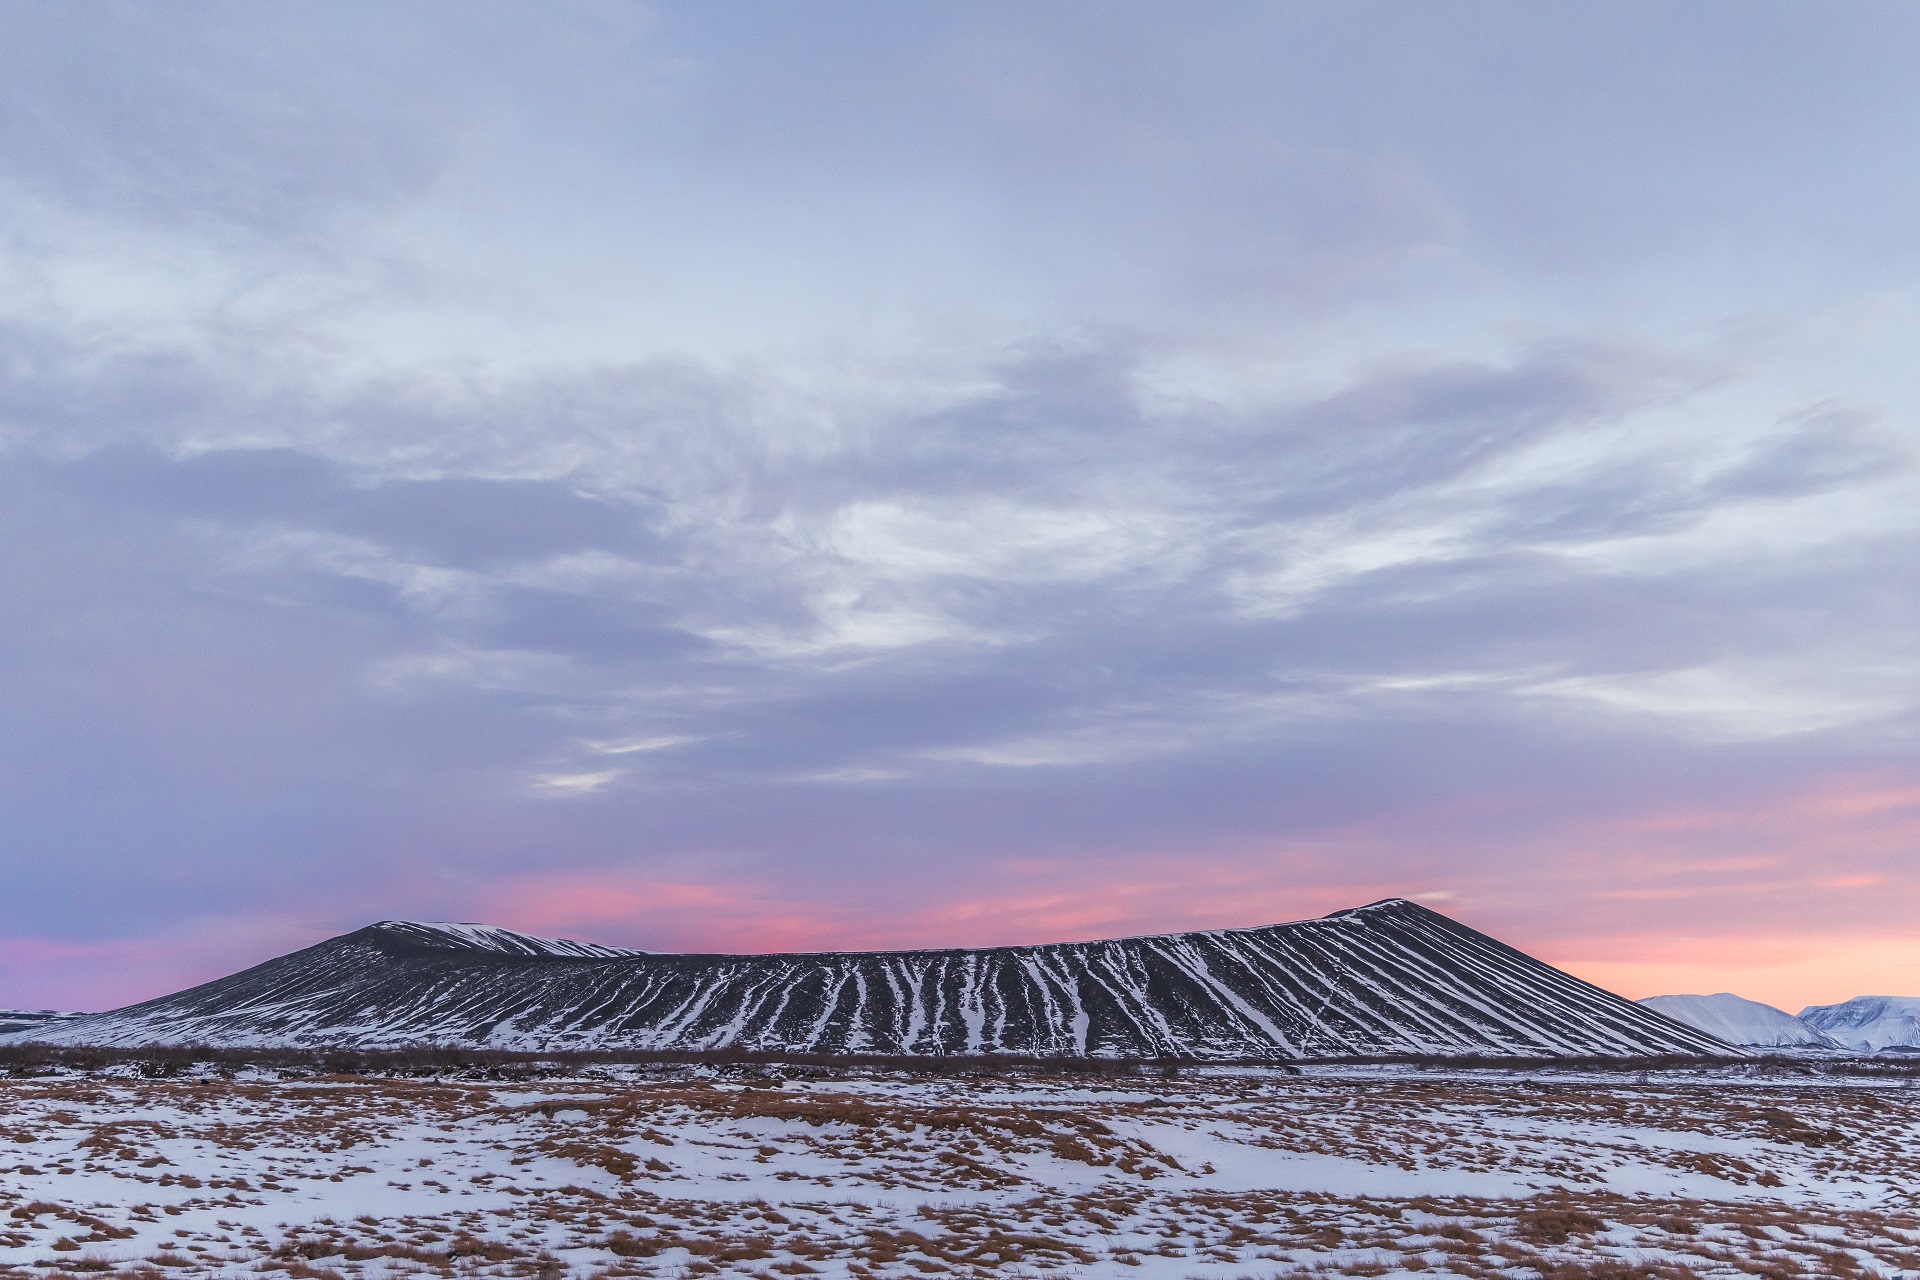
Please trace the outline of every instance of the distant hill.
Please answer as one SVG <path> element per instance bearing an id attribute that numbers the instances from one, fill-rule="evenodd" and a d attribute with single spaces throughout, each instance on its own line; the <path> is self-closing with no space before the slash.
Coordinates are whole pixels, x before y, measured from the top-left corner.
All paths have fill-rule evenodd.
<path id="1" fill-rule="evenodd" d="M 983 1054 L 1231 1059 L 1414 1054 L 1562 1055 L 1735 1054 L 1724 1040 L 1588 984 L 1422 906 L 1398 898 L 1308 921 L 1262 927 L 1023 947 L 769 955 L 652 954 L 534 937 L 490 926 L 381 922 L 174 995 L 15 1033 L 14 1039 L 117 1045 L 172 1043 L 386 1047 L 433 1043 L 506 1048 L 720 1049 L 863 1054 Z"/>
<path id="2" fill-rule="evenodd" d="M 1920 997 L 1880 996 L 1859 996 L 1839 1004 L 1807 1007 L 1799 1015 L 1802 1020 L 1850 1050 L 1866 1053 L 1920 1051 Z"/>
<path id="3" fill-rule="evenodd" d="M 0 1037 L 36 1030 L 42 1030 L 55 1023 L 80 1016 L 76 1014 L 46 1010 L 35 1011 L 0 1009 Z"/>
<path id="4" fill-rule="evenodd" d="M 1768 1048 L 1792 1048 L 1839 1051 L 1843 1046 L 1800 1018 L 1768 1005 L 1725 992 L 1711 995 L 1665 995 L 1646 998 L 1638 1003 L 1735 1045 Z"/>

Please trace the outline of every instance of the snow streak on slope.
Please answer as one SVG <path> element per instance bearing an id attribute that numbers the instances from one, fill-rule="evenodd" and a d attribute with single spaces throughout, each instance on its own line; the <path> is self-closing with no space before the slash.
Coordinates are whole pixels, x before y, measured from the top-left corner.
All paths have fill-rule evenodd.
<path id="1" fill-rule="evenodd" d="M 649 954 L 638 950 L 568 940 L 543 938 L 485 924 L 382 921 L 371 927 L 419 942 L 423 946 L 492 952 L 506 955 L 606 959 L 631 957 Z"/>
<path id="2" fill-rule="evenodd" d="M 1837 1051 L 1843 1047 L 1797 1017 L 1769 1005 L 1726 993 L 1711 995 L 1664 995 L 1645 998 L 1638 1003 L 1735 1045 L 1758 1047 L 1798 1047 Z"/>
<path id="3" fill-rule="evenodd" d="M 832 1053 L 1183 1056 L 1213 1059 L 1394 1054 L 1613 1055 L 1734 1052 L 1721 1041 L 1572 977 L 1414 903 L 1391 900 L 1315 920 L 1257 928 L 998 949 L 766 955 L 519 954 L 463 929 L 387 921 L 185 992 L 62 1025 L 41 1038 L 67 1043 L 397 1046 L 433 1042 L 512 1048 L 744 1049 Z"/>
<path id="4" fill-rule="evenodd" d="M 1920 1048 L 1920 997 L 1878 996 L 1859 996 L 1840 1004 L 1810 1007 L 1801 1011 L 1801 1019 L 1846 1047 L 1859 1052 L 1877 1053 L 1884 1050 Z"/>

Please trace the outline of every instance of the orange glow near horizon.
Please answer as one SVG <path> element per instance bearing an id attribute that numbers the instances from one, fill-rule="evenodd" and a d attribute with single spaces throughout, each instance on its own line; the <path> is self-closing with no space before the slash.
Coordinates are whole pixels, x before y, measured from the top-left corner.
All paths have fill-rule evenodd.
<path id="1" fill-rule="evenodd" d="M 1271 923 L 1312 917 L 1388 896 L 1412 896 L 1445 913 L 1449 895 L 1327 888 L 1288 904 L 1296 909 L 1249 915 L 1263 895 L 1244 876 L 1194 874 L 1184 886 L 1159 878 L 1111 884 L 1098 901 L 1064 891 L 978 899 L 889 914 L 883 924 L 845 908 L 781 902 L 749 888 L 579 876 L 543 883 L 518 882 L 491 895 L 490 920 L 534 933 L 673 950 L 751 953 L 1024 945 Z M 1767 939 L 1618 939 L 1586 939 L 1572 955 L 1556 956 L 1552 946 L 1538 948 L 1541 958 L 1629 998 L 1668 993 L 1730 990 L 1795 1012 L 1808 1003 L 1830 1003 L 1910 979 L 1920 989 L 1920 944 L 1887 939 L 1868 946 L 1844 938 L 1784 945 Z"/>
<path id="2" fill-rule="evenodd" d="M 1164 881 L 1117 885 L 1097 903 L 1064 893 L 977 900 L 891 914 L 884 924 L 853 918 L 843 909 L 784 904 L 708 886 L 679 884 L 611 885 L 577 879 L 545 890 L 516 890 L 521 910 L 502 910 L 494 919 L 531 932 L 676 950 L 754 953 L 801 951 L 977 947 L 1073 941 L 1302 920 L 1389 896 L 1411 896 L 1446 914 L 1452 904 L 1441 895 L 1319 891 L 1309 909 L 1245 918 L 1255 893 L 1235 901 L 1232 886 L 1197 886 L 1201 892 L 1180 895 Z M 1832 1004 L 1859 994 L 1909 994 L 1920 990 L 1920 938 L 1799 937 L 1784 939 L 1761 935 L 1695 939 L 1633 936 L 1593 937 L 1532 946 L 1537 957 L 1631 1000 L 1658 994 L 1730 992 L 1796 1013 L 1809 1004 Z M 705 908 L 696 920 L 666 921 L 691 907 Z"/>
<path id="3" fill-rule="evenodd" d="M 1808 1005 L 1834 1004 L 1857 995 L 1902 995 L 1920 992 L 1920 937 L 1800 939 L 1786 945 L 1771 939 L 1719 939 L 1703 943 L 1693 959 L 1664 941 L 1649 943 L 1644 954 L 1659 958 L 1599 957 L 1571 960 L 1559 965 L 1584 979 L 1633 999 L 1660 994 L 1709 994 L 1726 991 L 1797 1014 Z"/>
<path id="4" fill-rule="evenodd" d="M 1108 880 L 1097 897 L 1041 879 L 1021 892 L 884 912 L 857 907 L 783 901 L 765 886 L 728 886 L 599 875 L 570 875 L 549 879 L 522 877 L 495 887 L 483 898 L 491 921 L 535 933 L 580 933 L 585 940 L 698 950 L 745 952 L 961 948 L 1052 943 L 1281 922 L 1305 918 L 1394 895 L 1386 889 L 1358 899 L 1338 887 L 1290 893 L 1289 909 L 1259 907 L 1272 896 L 1252 877 L 1229 868 L 1184 865 L 1135 867 L 1135 878 Z"/>
<path id="5" fill-rule="evenodd" d="M 1697 806 L 1575 821 L 1493 840 L 1483 834 L 1482 817 L 1499 806 L 1457 800 L 1424 816 L 1417 841 L 1402 829 L 1368 823 L 1302 840 L 1113 859 L 1018 857 L 981 862 L 970 877 L 934 883 L 869 875 L 843 898 L 800 896 L 775 878 L 679 879 L 606 869 L 506 875 L 445 896 L 425 886 L 389 890 L 358 918 L 252 917 L 184 922 L 178 932 L 134 939 L 0 939 L 0 1000 L 88 1010 L 145 999 L 213 979 L 383 917 L 480 921 L 534 933 L 667 951 L 774 952 L 1023 945 L 1270 924 L 1315 917 L 1387 897 L 1408 897 L 1624 996 L 1728 991 L 1791 1011 L 1865 994 L 1920 994 L 1920 931 L 1907 926 L 1920 906 L 1920 787 L 1879 776 L 1830 778 L 1748 808 Z"/>
<path id="6" fill-rule="evenodd" d="M 1472 856 L 1452 853 L 1473 835 L 1446 834 L 1447 822 L 1478 810 L 1458 799 L 1434 818 L 1430 852 L 1411 860 L 1405 833 L 1367 824 L 1303 843 L 1127 859 L 1103 865 L 1091 890 L 1087 865 L 1071 859 L 1019 858 L 982 865 L 980 879 L 996 892 L 892 907 L 866 896 L 841 902 L 795 901 L 771 883 L 712 884 L 650 880 L 602 872 L 501 881 L 481 899 L 491 918 L 517 928 L 660 949 L 751 952 L 1017 945 L 1268 924 L 1310 918 L 1387 897 L 1410 897 L 1631 999 L 1657 994 L 1731 992 L 1793 1011 L 1862 994 L 1920 994 L 1920 935 L 1903 931 L 1920 899 L 1906 872 L 1920 854 L 1920 786 L 1879 775 L 1831 777 L 1750 807 L 1697 806 L 1611 817 L 1526 836 L 1520 849 L 1478 841 Z M 1425 874 L 1369 881 L 1340 874 L 1347 866 L 1416 867 Z"/>
<path id="7" fill-rule="evenodd" d="M 536 934 L 679 951 L 762 952 L 1022 945 L 1270 923 L 1311 917 L 1389 896 L 1427 897 L 1427 905 L 1488 931 L 1590 982 L 1634 999 L 1657 994 L 1730 992 L 1796 1013 L 1808 1004 L 1830 1004 L 1861 994 L 1920 994 L 1920 936 L 1735 936 L 1692 938 L 1649 935 L 1593 936 L 1530 942 L 1483 919 L 1484 912 L 1441 896 L 1324 887 L 1309 895 L 1290 895 L 1293 909 L 1260 911 L 1260 888 L 1242 879 L 1194 877 L 1185 887 L 1154 878 L 1113 885 L 1099 901 L 1062 891 L 972 900 L 889 914 L 883 924 L 846 906 L 787 903 L 740 887 L 571 876 L 553 882 L 498 885 L 469 916 Z M 334 930 L 315 923 L 280 922 L 274 927 L 210 931 L 198 938 L 65 942 L 34 939 L 0 940 L 0 975 L 58 974 L 37 1003 L 59 1008 L 99 1009 L 146 999 L 219 977 L 319 940 Z"/>

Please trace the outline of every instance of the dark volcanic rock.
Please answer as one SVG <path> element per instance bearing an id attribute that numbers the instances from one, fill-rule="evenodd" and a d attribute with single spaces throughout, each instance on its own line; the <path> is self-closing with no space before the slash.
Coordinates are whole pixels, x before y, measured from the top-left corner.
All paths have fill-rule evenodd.
<path id="1" fill-rule="evenodd" d="M 1264 927 L 1037 946 L 965 950 L 758 955 L 655 954 L 534 938 L 484 926 L 382 922 L 184 992 L 15 1037 L 90 1044 L 341 1045 L 375 1047 L 430 1043 L 508 1048 L 739 1049 L 839 1053 L 940 1055 L 984 1053 L 1060 1056 L 1251 1058 L 1397 1054 L 1610 1055 L 1737 1052 L 1714 1038 L 1608 993 L 1412 902 L 1391 900 L 1313 920 Z"/>

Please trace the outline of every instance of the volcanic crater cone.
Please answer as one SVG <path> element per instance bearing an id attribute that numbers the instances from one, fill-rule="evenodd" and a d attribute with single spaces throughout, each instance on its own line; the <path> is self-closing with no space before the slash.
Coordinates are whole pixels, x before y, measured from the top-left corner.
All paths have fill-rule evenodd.
<path id="1" fill-rule="evenodd" d="M 749 955 L 651 953 L 534 937 L 488 926 L 384 921 L 176 994 L 15 1034 L 15 1038 L 102 1045 L 341 1046 L 370 1048 L 433 1044 L 505 1049 L 736 1050 L 839 1054 L 926 1055 L 986 1054 L 1233 1059 L 1413 1054 L 1535 1056 L 1739 1053 L 1721 1041 L 1571 976 L 1414 902 L 1392 899 L 1316 919 L 1270 926 L 1046 945 L 973 949 Z"/>

